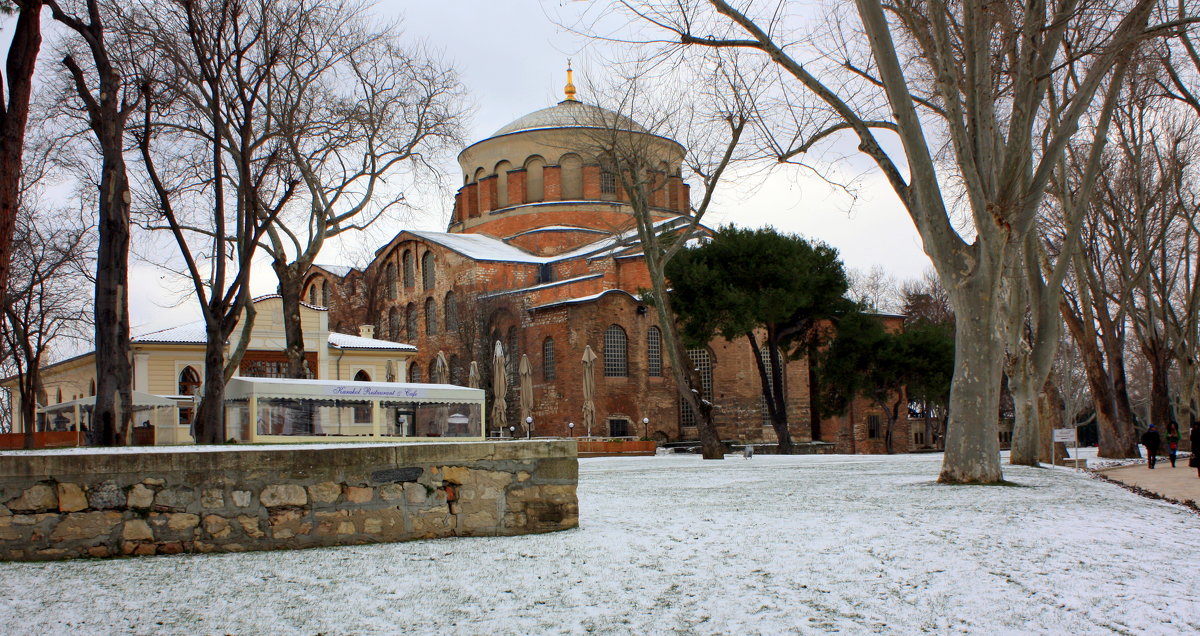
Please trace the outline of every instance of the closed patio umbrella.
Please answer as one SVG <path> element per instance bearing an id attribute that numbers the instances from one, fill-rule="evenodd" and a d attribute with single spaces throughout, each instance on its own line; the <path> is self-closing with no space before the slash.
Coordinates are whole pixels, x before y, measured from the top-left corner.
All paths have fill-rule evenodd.
<path id="1" fill-rule="evenodd" d="M 449 370 L 446 356 L 443 351 L 439 351 L 436 357 L 434 367 L 434 378 L 431 378 L 432 383 L 441 384 L 449 384 Z M 447 406 L 439 406 L 435 411 L 436 426 L 437 426 L 440 434 L 444 436 L 449 433 L 448 421 L 449 413 Z"/>
<path id="2" fill-rule="evenodd" d="M 520 385 L 519 390 L 522 423 L 526 428 L 526 436 L 531 438 L 532 432 L 529 419 L 532 413 L 533 405 L 532 368 L 527 355 L 523 354 L 520 361 L 519 370 Z"/>
<path id="3" fill-rule="evenodd" d="M 505 399 L 507 390 L 506 367 L 506 359 L 502 344 L 497 339 L 494 349 L 492 365 L 492 378 L 493 400 L 491 416 L 492 422 L 502 434 L 507 426 L 506 412 L 507 404 Z"/>
<path id="4" fill-rule="evenodd" d="M 588 436 L 591 437 L 591 433 L 596 417 L 594 401 L 594 364 L 597 358 L 591 347 L 587 344 L 582 358 L 583 370 L 583 417 Z"/>
<path id="5" fill-rule="evenodd" d="M 479 366 L 477 361 L 472 361 L 469 366 L 468 387 L 473 388 L 480 388 L 481 380 L 480 375 Z"/>

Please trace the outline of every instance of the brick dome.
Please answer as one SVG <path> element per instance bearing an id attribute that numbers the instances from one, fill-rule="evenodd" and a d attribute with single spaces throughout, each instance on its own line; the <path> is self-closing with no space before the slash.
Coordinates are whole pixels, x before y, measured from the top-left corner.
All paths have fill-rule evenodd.
<path id="1" fill-rule="evenodd" d="M 597 106 L 573 100 L 565 100 L 553 106 L 535 111 L 517 119 L 498 130 L 493 137 L 529 130 L 547 129 L 601 127 L 606 128 L 617 128 L 645 133 L 649 132 L 644 127 L 627 117 Z"/>

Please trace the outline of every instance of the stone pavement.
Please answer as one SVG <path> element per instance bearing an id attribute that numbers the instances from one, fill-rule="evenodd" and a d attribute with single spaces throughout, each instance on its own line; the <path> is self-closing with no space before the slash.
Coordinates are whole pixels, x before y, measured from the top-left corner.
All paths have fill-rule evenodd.
<path id="1" fill-rule="evenodd" d="M 1097 471 L 1102 475 L 1119 482 L 1153 492 L 1165 498 L 1180 502 L 1191 501 L 1200 504 L 1200 480 L 1197 476 L 1197 469 L 1187 466 L 1187 459 L 1179 458 L 1174 469 L 1165 458 L 1160 458 L 1154 470 L 1150 470 L 1145 464 L 1115 468 Z"/>

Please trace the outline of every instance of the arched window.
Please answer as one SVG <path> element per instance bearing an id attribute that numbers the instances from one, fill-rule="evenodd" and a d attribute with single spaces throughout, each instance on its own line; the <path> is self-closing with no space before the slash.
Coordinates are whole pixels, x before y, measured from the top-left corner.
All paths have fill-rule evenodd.
<path id="1" fill-rule="evenodd" d="M 415 262 L 413 253 L 409 250 L 405 250 L 402 257 L 404 288 L 411 288 L 415 286 Z"/>
<path id="2" fill-rule="evenodd" d="M 388 319 L 388 330 L 386 338 L 395 341 L 401 340 L 401 317 L 399 311 L 394 306 L 389 310 Z"/>
<path id="3" fill-rule="evenodd" d="M 56 404 L 61 404 L 63 401 L 63 396 L 62 389 L 58 387 L 57 391 L 56 400 Z"/>
<path id="4" fill-rule="evenodd" d="M 647 375 L 653 377 L 662 377 L 662 363 L 661 332 L 657 326 L 651 326 L 648 331 L 647 336 Z"/>
<path id="5" fill-rule="evenodd" d="M 410 341 L 415 341 L 418 337 L 418 315 L 415 303 L 408 303 L 406 313 L 406 338 Z"/>
<path id="6" fill-rule="evenodd" d="M 422 269 L 422 273 L 423 287 L 425 291 L 429 291 L 433 289 L 435 285 L 435 263 L 434 256 L 432 252 L 427 251 L 423 256 L 421 265 Z"/>
<path id="7" fill-rule="evenodd" d="M 370 423 L 372 420 L 372 408 L 370 404 L 366 405 L 358 404 L 353 407 L 353 418 L 356 424 Z M 365 370 L 359 370 L 352 379 L 356 382 L 370 382 L 371 378 Z"/>
<path id="8" fill-rule="evenodd" d="M 623 328 L 614 324 L 607 328 L 604 335 L 604 346 L 603 350 L 604 362 L 604 377 L 628 377 L 627 334 Z"/>
<path id="9" fill-rule="evenodd" d="M 700 348 L 687 350 L 689 358 L 700 377 L 701 385 L 701 399 L 711 401 L 713 393 L 713 382 L 712 377 L 713 361 L 712 356 L 707 348 Z M 688 404 L 681 396 L 680 400 L 681 426 L 697 426 L 698 414 L 693 411 Z"/>
<path id="10" fill-rule="evenodd" d="M 512 170 L 512 164 L 507 161 L 501 161 L 496 166 L 495 171 L 497 183 L 496 188 L 496 208 L 503 208 L 516 202 L 510 202 L 508 183 L 508 171 Z"/>
<path id="11" fill-rule="evenodd" d="M 773 396 L 774 385 L 773 368 L 769 348 L 764 346 L 760 348 L 760 356 L 767 379 L 768 390 Z M 762 415 L 762 422 L 764 426 L 768 426 L 772 424 L 767 403 L 764 397 L 759 398 Z"/>
<path id="12" fill-rule="evenodd" d="M 582 198 L 582 160 L 578 154 L 565 154 L 559 159 L 561 188 L 561 199 L 566 200 L 576 200 Z"/>
<path id="13" fill-rule="evenodd" d="M 178 379 L 178 395 L 197 395 L 201 384 L 199 376 L 196 370 L 190 366 L 186 366 L 180 373 Z"/>
<path id="14" fill-rule="evenodd" d="M 458 314 L 457 299 L 452 291 L 445 294 L 444 301 L 444 314 L 445 332 L 452 333 L 459 331 L 459 321 Z"/>
<path id="15" fill-rule="evenodd" d="M 410 363 L 409 370 L 409 376 L 408 381 L 412 383 L 421 383 L 421 373 L 419 365 L 415 362 Z"/>
<path id="16" fill-rule="evenodd" d="M 510 386 L 515 386 L 519 365 L 519 357 L 517 345 L 517 330 L 514 325 L 507 330 L 507 360 L 509 379 Z"/>
<path id="17" fill-rule="evenodd" d="M 330 292 L 328 283 L 326 281 L 322 281 L 321 290 L 322 306 L 328 307 L 330 303 Z"/>
<path id="18" fill-rule="evenodd" d="M 196 395 L 200 392 L 201 383 L 199 375 L 195 368 L 188 366 L 179 373 L 177 391 L 178 395 Z M 180 407 L 178 413 L 180 426 L 188 426 L 192 421 L 194 414 L 194 409 L 187 407 Z"/>
<path id="19" fill-rule="evenodd" d="M 617 192 L 616 181 L 616 175 L 607 167 L 602 167 L 600 175 L 600 191 L 602 195 L 609 195 L 604 197 L 606 199 L 612 199 Z"/>
<path id="20" fill-rule="evenodd" d="M 387 289 L 387 295 L 389 299 L 394 299 L 398 297 L 397 282 L 396 267 L 394 262 L 388 262 L 385 269 L 385 274 Z"/>
<path id="21" fill-rule="evenodd" d="M 428 297 L 425 302 L 425 331 L 427 336 L 438 335 L 437 326 L 436 305 L 433 297 Z"/>
<path id="22" fill-rule="evenodd" d="M 534 156 L 527 161 L 525 166 L 526 170 L 526 187 L 525 202 L 540 202 L 544 200 L 543 170 L 546 162 L 539 156 Z"/>
<path id="23" fill-rule="evenodd" d="M 554 340 L 548 336 L 543 342 L 542 361 L 543 381 L 554 381 L 556 376 Z"/>
<path id="24" fill-rule="evenodd" d="M 314 279 L 310 284 L 308 296 L 308 300 L 309 304 L 316 305 L 317 285 Z"/>

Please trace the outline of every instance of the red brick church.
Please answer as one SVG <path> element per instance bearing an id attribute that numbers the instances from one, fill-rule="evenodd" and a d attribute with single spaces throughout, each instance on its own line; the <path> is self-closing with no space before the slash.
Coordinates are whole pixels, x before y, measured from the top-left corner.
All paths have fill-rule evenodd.
<path id="1" fill-rule="evenodd" d="M 350 332 L 367 324 L 375 337 L 417 345 L 419 352 L 406 377 L 387 380 L 429 381 L 439 351 L 448 359 L 451 383 L 466 385 L 471 361 L 480 363 L 483 388 L 491 385 L 491 351 L 500 340 L 507 356 L 509 422 L 519 424 L 516 390 L 519 359 L 525 354 L 533 367 L 533 435 L 584 435 L 582 376 L 585 345 L 595 351 L 596 424 L 590 435 L 647 436 L 667 441 L 698 440 L 694 414 L 681 407 L 662 347 L 661 331 L 655 314 L 639 298 L 639 290 L 651 287 L 631 210 L 616 178 L 586 152 L 590 120 L 618 121 L 621 128 L 642 134 L 660 162 L 663 187 L 656 189 L 654 214 L 664 231 L 683 224 L 690 213 L 688 185 L 679 176 L 684 149 L 675 141 L 654 135 L 629 119 L 575 99 L 569 82 L 567 100 L 523 116 L 463 150 L 458 157 L 464 183 L 455 196 L 453 215 L 446 232 L 402 231 L 378 250 L 366 269 L 314 265 L 305 284 L 309 302 L 329 306 L 332 330 Z M 756 366 L 746 342 L 718 339 L 689 353 L 700 372 L 722 439 L 770 443 L 776 440 L 763 403 Z M 812 440 L 807 362 L 789 362 L 786 377 L 793 439 L 798 443 Z M 819 435 L 846 452 L 865 452 L 867 427 L 827 424 Z M 907 451 L 907 430 L 897 436 L 897 451 Z"/>

